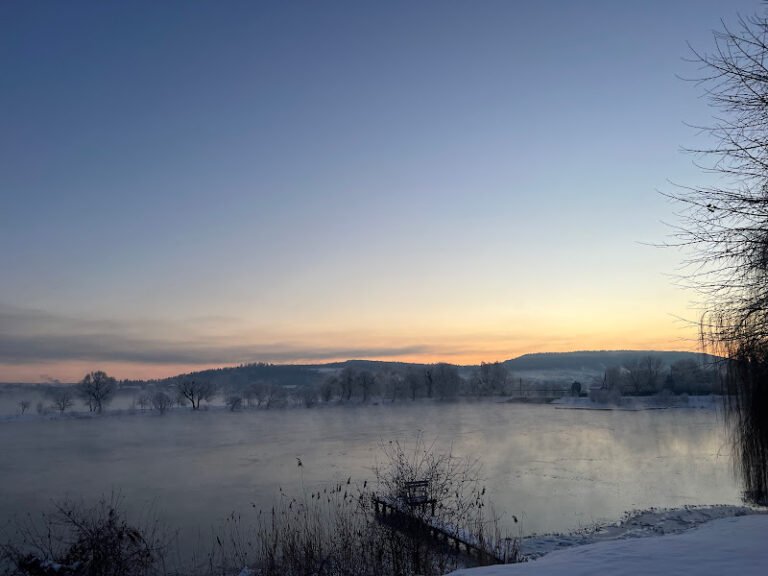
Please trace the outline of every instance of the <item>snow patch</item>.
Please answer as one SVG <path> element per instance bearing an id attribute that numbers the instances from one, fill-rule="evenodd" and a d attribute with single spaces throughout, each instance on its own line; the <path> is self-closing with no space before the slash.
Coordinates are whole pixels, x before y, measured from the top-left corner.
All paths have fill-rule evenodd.
<path id="1" fill-rule="evenodd" d="M 765 576 L 768 563 L 768 514 L 751 514 L 717 519 L 684 533 L 635 539 L 629 532 L 623 539 L 600 542 L 554 552 L 533 562 L 461 570 L 453 572 L 453 576 L 520 576 L 524 575 L 549 576 L 591 576 L 597 574 L 617 574 L 637 576 L 658 575 L 675 576 L 679 575 L 716 576 L 735 574 L 742 576 Z M 654 517 L 651 511 L 640 515 L 636 521 L 640 524 Z M 675 519 L 676 511 L 666 511 L 669 521 L 674 524 L 683 521 Z M 695 510 L 691 517 L 708 515 L 705 510 Z"/>

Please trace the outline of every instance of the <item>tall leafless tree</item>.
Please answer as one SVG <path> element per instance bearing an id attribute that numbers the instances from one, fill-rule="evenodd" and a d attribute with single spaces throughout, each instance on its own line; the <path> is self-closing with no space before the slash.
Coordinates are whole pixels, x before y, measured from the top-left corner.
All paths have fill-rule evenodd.
<path id="1" fill-rule="evenodd" d="M 759 15 L 739 19 L 734 27 L 725 26 L 714 34 L 714 48 L 709 52 L 694 51 L 694 61 L 700 65 L 700 73 L 695 79 L 716 113 L 711 125 L 702 128 L 714 144 L 692 152 L 700 154 L 705 169 L 717 175 L 712 186 L 684 188 L 672 196 L 681 206 L 675 244 L 689 249 L 688 270 L 684 280 L 702 294 L 702 305 L 706 311 L 701 320 L 701 340 L 713 351 L 727 358 L 727 412 L 733 433 L 735 450 L 748 494 L 758 500 L 768 498 L 768 18 Z"/>

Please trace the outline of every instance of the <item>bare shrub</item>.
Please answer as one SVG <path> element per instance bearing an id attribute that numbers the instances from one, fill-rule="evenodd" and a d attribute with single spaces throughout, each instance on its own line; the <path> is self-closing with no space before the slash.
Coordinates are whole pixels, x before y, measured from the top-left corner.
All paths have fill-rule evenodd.
<path id="1" fill-rule="evenodd" d="M 69 387 L 57 387 L 49 390 L 48 395 L 51 399 L 52 407 L 57 410 L 62 414 L 74 405 L 74 395 L 73 390 Z"/>
<path id="2" fill-rule="evenodd" d="M 0 544 L 0 560 L 2 571 L 9 576 L 147 576 L 160 573 L 163 563 L 165 547 L 161 540 L 157 523 L 153 523 L 148 527 L 139 527 L 129 523 L 120 509 L 119 499 L 114 496 L 109 499 L 103 499 L 90 508 L 67 501 L 56 505 L 53 514 L 43 514 L 41 525 L 30 521 L 16 526 L 14 541 Z"/>
<path id="3" fill-rule="evenodd" d="M 209 571 L 223 574 L 236 573 L 245 565 L 261 576 L 337 575 L 346 576 L 424 575 L 437 576 L 468 564 L 475 564 L 483 560 L 459 554 L 457 548 L 435 538 L 429 526 L 439 526 L 492 551 L 494 556 L 517 560 L 517 539 L 502 538 L 492 514 L 486 514 L 483 489 L 479 482 L 479 465 L 474 461 L 456 458 L 449 454 L 435 454 L 419 436 L 412 451 L 397 442 L 382 444 L 383 462 L 377 469 L 379 491 L 375 494 L 379 498 L 389 496 L 394 504 L 411 478 L 427 478 L 436 498 L 435 515 L 424 522 L 413 522 L 419 514 L 432 514 L 425 510 L 399 516 L 402 521 L 393 521 L 393 516 L 377 517 L 373 508 L 374 492 L 368 482 L 356 483 L 350 479 L 294 498 L 281 491 L 279 503 L 270 510 L 253 510 L 257 517 L 251 522 L 245 513 L 233 513 L 228 519 L 222 534 L 216 536 L 214 548 L 209 557 Z"/>

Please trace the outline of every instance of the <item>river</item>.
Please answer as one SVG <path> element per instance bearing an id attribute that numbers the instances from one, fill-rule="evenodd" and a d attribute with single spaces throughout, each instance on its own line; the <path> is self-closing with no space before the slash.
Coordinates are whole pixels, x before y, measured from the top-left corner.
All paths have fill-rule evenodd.
<path id="1" fill-rule="evenodd" d="M 721 417 L 713 410 L 678 409 L 629 412 L 559 409 L 551 405 L 527 405 L 486 401 L 446 403 L 419 402 L 412 403 L 239 411 L 233 413 L 220 409 L 196 412 L 179 408 L 163 416 L 148 412 L 108 414 L 101 417 L 48 419 L 35 416 L 0 422 L 0 518 L 47 511 L 53 501 L 67 497 L 93 502 L 98 496 L 118 492 L 130 514 L 152 509 L 168 527 L 178 530 L 182 546 L 205 535 L 231 512 L 271 506 L 281 489 L 294 494 L 350 477 L 355 481 L 372 480 L 372 467 L 381 460 L 380 443 L 395 440 L 410 443 L 420 434 L 440 451 L 452 449 L 454 456 L 479 458 L 488 496 L 507 525 L 513 515 L 519 519 L 513 530 L 525 534 L 570 530 L 620 518 L 623 511 L 640 508 L 740 502 Z"/>

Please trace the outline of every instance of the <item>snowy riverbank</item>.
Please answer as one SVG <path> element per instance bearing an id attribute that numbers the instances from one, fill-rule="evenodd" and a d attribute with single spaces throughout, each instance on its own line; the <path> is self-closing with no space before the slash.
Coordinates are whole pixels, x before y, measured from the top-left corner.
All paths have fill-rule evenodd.
<path id="1" fill-rule="evenodd" d="M 564 534 L 553 534 L 533 535 L 523 538 L 521 544 L 521 551 L 524 557 L 530 560 L 538 558 L 554 551 L 570 547 L 624 539 L 649 537 L 681 533 L 711 521 L 725 518 L 738 517 L 759 513 L 763 510 L 742 506 L 716 505 L 714 506 L 690 506 L 668 509 L 650 508 L 646 510 L 627 512 L 621 520 L 611 524 L 599 524 Z"/>
<path id="2" fill-rule="evenodd" d="M 554 551 L 541 558 L 525 563 L 459 570 L 452 576 L 573 576 L 601 574 L 617 574 L 639 576 L 663 574 L 668 576 L 675 575 L 720 576 L 728 574 L 743 576 L 764 576 L 768 563 L 768 514 L 758 513 L 754 510 L 723 506 L 661 511 L 650 510 L 631 517 L 615 526 L 583 535 L 583 546 L 578 534 L 570 540 L 557 536 L 543 542 L 540 551 L 545 550 L 544 542 Z M 534 537 L 523 541 L 523 551 L 536 541 Z M 558 550 L 563 542 L 570 547 Z"/>

